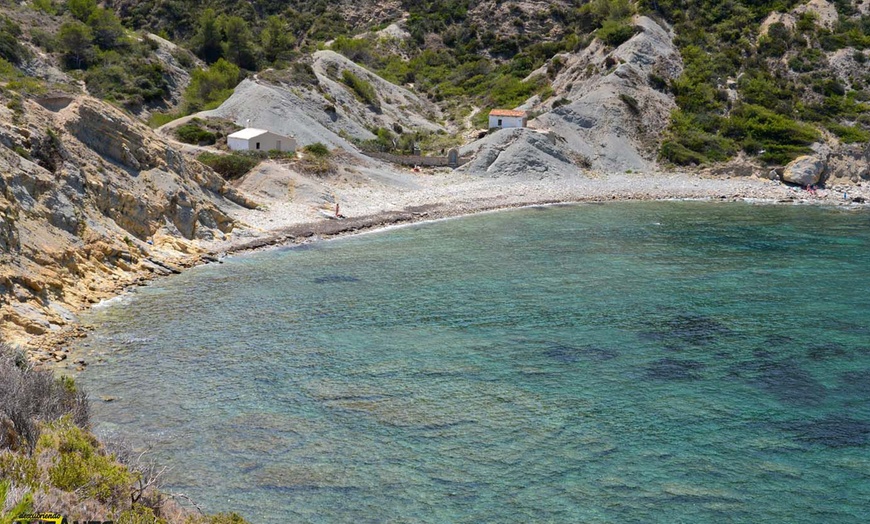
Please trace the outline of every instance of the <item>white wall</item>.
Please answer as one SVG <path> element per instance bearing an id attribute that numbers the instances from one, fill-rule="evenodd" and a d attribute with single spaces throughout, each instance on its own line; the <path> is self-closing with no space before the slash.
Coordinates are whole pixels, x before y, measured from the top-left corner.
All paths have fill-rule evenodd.
<path id="1" fill-rule="evenodd" d="M 285 137 L 269 132 L 263 134 L 250 139 L 245 139 L 228 137 L 228 147 L 232 150 L 249 150 L 254 151 L 259 150 L 264 151 L 275 150 L 275 149 L 286 152 L 294 152 L 297 146 L 295 139 L 291 137 Z M 259 148 L 256 146 L 259 142 Z"/>
<path id="2" fill-rule="evenodd" d="M 229 149 L 236 151 L 243 150 L 248 150 L 248 140 L 244 139 L 232 137 L 228 137 L 227 141 Z"/>
<path id="3" fill-rule="evenodd" d="M 521 117 L 490 116 L 489 116 L 489 128 L 515 128 L 524 127 L 524 119 Z M 501 121 L 501 124 L 498 122 Z"/>

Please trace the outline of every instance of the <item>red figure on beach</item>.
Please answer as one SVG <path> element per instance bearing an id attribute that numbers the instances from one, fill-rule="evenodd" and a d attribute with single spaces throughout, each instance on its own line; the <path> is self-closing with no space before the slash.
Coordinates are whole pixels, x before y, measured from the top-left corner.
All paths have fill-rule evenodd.
<path id="1" fill-rule="evenodd" d="M 340 204 L 336 203 L 335 210 L 335 214 L 336 218 L 340 218 L 341 216 L 339 210 L 339 205 Z"/>

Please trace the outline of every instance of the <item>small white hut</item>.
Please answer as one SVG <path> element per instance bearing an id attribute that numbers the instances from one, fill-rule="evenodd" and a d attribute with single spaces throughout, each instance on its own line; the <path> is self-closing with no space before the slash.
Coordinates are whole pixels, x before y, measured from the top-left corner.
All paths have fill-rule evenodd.
<path id="1" fill-rule="evenodd" d="M 279 135 L 266 130 L 251 128 L 247 128 L 228 135 L 227 140 L 228 147 L 232 150 L 239 151 L 255 151 L 259 150 L 263 151 L 276 150 L 284 152 L 294 152 L 297 146 L 295 138 Z"/>
<path id="2" fill-rule="evenodd" d="M 489 128 L 517 128 L 526 127 L 528 115 L 525 111 L 501 109 L 493 109 L 489 115 Z"/>

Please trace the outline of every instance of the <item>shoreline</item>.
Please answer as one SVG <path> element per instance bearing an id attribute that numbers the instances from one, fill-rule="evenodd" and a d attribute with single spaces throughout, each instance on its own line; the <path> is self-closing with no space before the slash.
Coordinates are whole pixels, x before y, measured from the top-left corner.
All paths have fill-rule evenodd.
<path id="1" fill-rule="evenodd" d="M 269 230 L 242 226 L 238 234 L 228 240 L 199 243 L 202 251 L 168 273 L 131 273 L 131 282 L 121 282 L 99 301 L 75 311 L 77 315 L 97 305 L 121 296 L 160 278 L 205 264 L 218 263 L 224 257 L 385 230 L 394 227 L 528 207 L 617 202 L 693 201 L 712 202 L 744 202 L 755 205 L 806 205 L 853 209 L 870 208 L 870 188 L 858 187 L 865 203 L 854 203 L 835 198 L 830 190 L 823 194 L 809 195 L 802 190 L 764 179 L 732 179 L 710 178 L 688 173 L 656 173 L 636 176 L 616 175 L 570 180 L 528 182 L 493 179 L 475 180 L 452 189 L 449 194 L 427 188 L 411 190 L 403 194 L 406 205 L 398 209 L 388 209 L 387 201 L 397 200 L 394 192 L 385 192 L 376 204 L 383 209 L 366 213 L 353 197 L 344 200 L 342 210 L 348 209 L 349 216 L 338 219 L 321 214 L 313 219 L 300 219 L 300 213 L 284 213 L 279 209 L 244 211 L 276 223 Z M 59 331 L 35 337 L 25 347 L 32 362 L 61 371 L 82 371 L 87 367 L 72 362 L 69 346 L 73 340 L 87 337 L 92 328 L 77 319 Z M 483 186 L 482 194 L 476 194 L 479 186 Z M 456 178 L 447 176 L 448 182 Z"/>

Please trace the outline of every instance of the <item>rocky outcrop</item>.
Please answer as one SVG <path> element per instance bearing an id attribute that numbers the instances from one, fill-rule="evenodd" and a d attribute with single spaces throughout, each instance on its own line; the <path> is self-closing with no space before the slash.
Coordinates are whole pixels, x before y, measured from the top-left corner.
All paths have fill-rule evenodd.
<path id="1" fill-rule="evenodd" d="M 523 109 L 544 112 L 529 124 L 538 131 L 520 133 L 501 131 L 463 149 L 462 153 L 479 151 L 481 156 L 463 168 L 471 173 L 516 175 L 542 173 L 560 176 L 589 168 L 604 171 L 649 170 L 655 167 L 661 131 L 668 126 L 671 111 L 676 107 L 671 95 L 650 86 L 654 78 L 662 82 L 680 75 L 682 63 L 668 30 L 648 17 L 638 17 L 635 22 L 639 33 L 614 50 L 597 40 L 579 54 L 558 56 L 562 68 L 551 84 L 556 94 L 545 102 L 534 99 L 524 105 Z M 532 74 L 547 74 L 543 69 Z"/>
<path id="2" fill-rule="evenodd" d="M 474 158 L 460 169 L 469 173 L 493 177 L 556 178 L 574 175 L 586 164 L 586 160 L 565 146 L 564 141 L 552 134 L 541 133 L 527 128 L 514 128 L 494 131 L 487 137 L 461 149 L 461 155 L 473 154 Z"/>
<path id="3" fill-rule="evenodd" d="M 73 320 L 74 311 L 148 275 L 160 272 L 161 264 L 175 266 L 193 263 L 198 251 L 193 240 L 223 238 L 235 225 L 224 210 L 234 206 L 221 195 L 233 191 L 211 170 L 173 150 L 149 129 L 110 105 L 83 96 L 59 100 L 48 97 L 40 102 L 25 101 L 23 109 L 13 116 L 7 108 L 0 108 L 0 311 L 0 335 L 13 341 L 56 331 Z"/>
<path id="4" fill-rule="evenodd" d="M 179 61 L 178 56 L 184 56 L 189 61 L 188 68 L 205 67 L 205 64 L 194 55 L 160 36 L 149 33 L 144 37 L 157 46 L 153 54 L 164 64 L 169 91 L 169 104 L 175 106 L 181 105 L 184 91 L 190 83 L 191 75 L 187 68 Z"/>
<path id="5" fill-rule="evenodd" d="M 824 160 L 820 156 L 812 155 L 806 155 L 797 158 L 786 166 L 783 172 L 782 178 L 785 182 L 802 186 L 814 185 L 819 183 L 825 170 L 826 164 Z"/>
<path id="6" fill-rule="evenodd" d="M 640 32 L 616 49 L 609 48 L 597 40 L 578 55 L 564 57 L 565 66 L 553 81 L 554 90 L 565 95 L 548 100 L 544 107 L 559 106 L 537 118 L 532 124 L 542 129 L 550 130 L 565 138 L 568 147 L 590 160 L 593 167 L 607 171 L 646 170 L 654 166 L 662 128 L 667 128 L 670 113 L 676 106 L 670 94 L 653 88 L 650 84 L 652 77 L 664 81 L 680 75 L 682 62 L 668 30 L 647 17 L 638 17 L 634 23 Z"/>
<path id="7" fill-rule="evenodd" d="M 834 183 L 864 183 L 870 180 L 870 144 L 842 144 L 835 149 L 828 158 L 827 164 L 826 179 Z"/>
<path id="8" fill-rule="evenodd" d="M 77 105 L 74 117 L 67 120 L 66 127 L 76 138 L 86 146 L 105 158 L 115 162 L 126 168 L 137 171 L 154 167 L 156 160 L 150 156 L 148 145 L 140 127 L 123 115 L 106 112 L 104 107 L 95 107 L 96 103 L 85 103 Z"/>
<path id="9" fill-rule="evenodd" d="M 301 146 L 317 142 L 351 151 L 356 150 L 343 136 L 364 140 L 376 138 L 370 129 L 381 127 L 391 129 L 400 126 L 403 130 L 446 131 L 437 121 L 442 117 L 440 109 L 434 104 L 399 86 L 389 83 L 334 51 L 319 51 L 313 54 L 311 72 L 302 80 L 285 71 L 270 71 L 259 74 L 257 78 L 243 81 L 236 88 L 233 95 L 217 109 L 201 113 L 205 117 L 225 118 L 247 127 L 256 127 L 295 137 Z M 345 69 L 373 86 L 378 100 L 377 107 L 358 100 L 350 88 L 340 80 Z"/>

